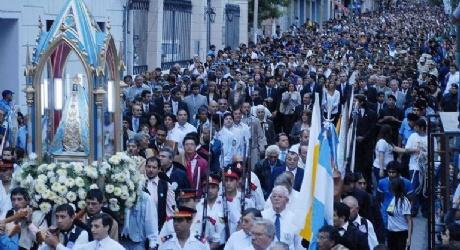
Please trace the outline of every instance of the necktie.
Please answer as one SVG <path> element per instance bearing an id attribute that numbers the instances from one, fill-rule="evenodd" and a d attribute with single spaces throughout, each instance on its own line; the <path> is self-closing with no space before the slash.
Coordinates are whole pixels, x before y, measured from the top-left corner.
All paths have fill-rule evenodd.
<path id="1" fill-rule="evenodd" d="M 359 227 L 359 223 L 356 221 L 352 223 L 358 228 Z"/>
<path id="2" fill-rule="evenodd" d="M 268 88 L 268 97 L 272 96 L 271 95 L 271 88 Z"/>
<path id="3" fill-rule="evenodd" d="M 139 118 L 135 118 L 134 121 L 134 126 L 136 127 L 133 128 L 134 132 L 137 132 L 139 127 Z"/>
<path id="4" fill-rule="evenodd" d="M 275 235 L 279 242 L 280 240 L 280 214 L 276 214 L 276 217 L 274 225 L 275 225 Z"/>
<path id="5" fill-rule="evenodd" d="M 96 241 L 96 250 L 102 250 L 102 246 L 100 242 L 101 241 Z"/>
<path id="6" fill-rule="evenodd" d="M 280 154 L 280 160 L 282 161 L 286 160 L 285 159 L 286 154 L 285 151 L 281 151 Z"/>

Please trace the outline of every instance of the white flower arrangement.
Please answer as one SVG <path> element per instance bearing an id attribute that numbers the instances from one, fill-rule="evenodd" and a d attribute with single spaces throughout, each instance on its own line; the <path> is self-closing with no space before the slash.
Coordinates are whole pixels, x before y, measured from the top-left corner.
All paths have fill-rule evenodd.
<path id="1" fill-rule="evenodd" d="M 31 204 L 42 211 L 46 213 L 52 210 L 54 206 L 67 203 L 76 205 L 81 208 L 90 185 L 97 181 L 98 173 L 97 168 L 90 166 L 85 166 L 81 163 L 60 163 L 42 164 L 38 166 L 26 163 L 22 167 L 20 171 L 16 174 L 14 179 L 15 185 L 26 188 L 30 192 Z"/>
<path id="2" fill-rule="evenodd" d="M 144 175 L 140 173 L 139 166 L 146 160 L 136 157 L 131 157 L 124 153 L 119 152 L 114 155 L 108 160 L 108 164 L 106 166 L 104 163 L 100 165 L 99 172 L 101 174 L 105 173 L 105 195 L 108 201 L 108 206 L 110 210 L 116 213 L 122 213 L 125 208 L 131 208 L 135 203 L 145 180 Z"/>
<path id="3" fill-rule="evenodd" d="M 85 165 L 80 162 L 41 164 L 36 164 L 35 160 L 24 163 L 15 175 L 13 179 L 14 185 L 23 187 L 30 191 L 31 205 L 46 213 L 50 212 L 57 205 L 68 203 L 80 209 L 86 207 L 85 200 L 88 190 L 101 188 L 104 192 L 107 200 L 109 209 L 121 216 L 125 208 L 130 208 L 134 206 L 145 181 L 145 177 L 139 170 L 141 165 L 146 163 L 141 157 L 132 157 L 120 152 L 114 155 L 106 162 L 94 162 L 89 165 Z M 102 187 L 99 181 L 102 181 L 104 185 Z"/>

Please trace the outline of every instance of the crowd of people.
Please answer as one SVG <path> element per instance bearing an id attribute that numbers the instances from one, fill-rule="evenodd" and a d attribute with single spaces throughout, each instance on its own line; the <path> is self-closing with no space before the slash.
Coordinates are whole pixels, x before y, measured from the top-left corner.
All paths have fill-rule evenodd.
<path id="1" fill-rule="evenodd" d="M 123 148 L 129 155 L 145 157 L 144 171 L 147 178 L 141 195 L 136 203 L 121 220 L 106 210 L 103 190 L 93 189 L 86 194 L 86 209 L 77 212 L 70 204 L 58 205 L 51 219 L 40 211 L 31 209 L 29 193 L 21 187 L 11 187 L 11 176 L 24 157 L 25 145 L 23 138 L 17 140 L 17 148 L 3 148 L 0 176 L 3 186 L 1 194 L 1 219 L 23 215 L 17 227 L 7 228 L 4 221 L 0 221 L 0 249 L 226 249 L 273 249 L 307 249 L 310 245 L 322 250 L 337 249 L 408 249 L 412 245 L 413 216 L 428 216 L 428 205 L 425 181 L 427 164 L 427 128 L 430 115 L 440 112 L 458 111 L 459 74 L 449 20 L 440 7 L 408 1 L 390 5 L 378 12 L 358 13 L 325 22 L 322 28 L 310 20 L 301 26 L 293 25 L 285 32 L 278 32 L 269 37 L 260 37 L 257 43 L 242 44 L 237 48 L 210 49 L 204 62 L 197 55 L 186 69 L 175 64 L 167 73 L 158 68 L 135 76 L 125 75 L 123 122 Z M 334 168 L 334 224 L 321 227 L 312 241 L 301 238 L 297 229 L 292 227 L 292 221 L 303 219 L 292 211 L 300 194 L 305 169 L 311 168 L 306 161 L 309 145 L 309 132 L 314 102 L 319 102 L 323 118 L 337 124 L 344 112 L 345 104 L 353 103 L 352 117 L 356 127 L 355 162 L 342 173 Z M 453 247 L 460 242 L 460 190 L 446 219 L 449 224 L 442 238 L 443 247 Z M 12 91 L 4 91 L 0 103 L 0 120 L 11 112 Z"/>

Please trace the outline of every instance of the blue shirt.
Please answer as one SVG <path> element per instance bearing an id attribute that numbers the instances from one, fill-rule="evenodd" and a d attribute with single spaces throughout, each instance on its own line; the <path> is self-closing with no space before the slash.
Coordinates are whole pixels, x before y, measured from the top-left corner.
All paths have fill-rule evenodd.
<path id="1" fill-rule="evenodd" d="M 19 249 L 18 244 L 18 234 L 16 234 L 10 238 L 10 237 L 7 236 L 9 235 L 4 234 L 0 235 L 0 250 L 15 250 Z"/>
<path id="2" fill-rule="evenodd" d="M 383 200 L 381 204 L 381 213 L 385 226 L 387 223 L 387 214 L 386 212 L 387 208 L 394 196 L 392 192 L 391 191 L 391 182 L 388 176 L 385 178 L 380 180 L 378 184 L 377 191 L 378 192 L 382 194 L 383 194 Z M 413 191 L 411 183 L 409 180 L 403 177 L 399 177 L 403 180 L 405 189 L 407 195 L 411 194 Z"/>
<path id="3" fill-rule="evenodd" d="M 402 140 L 402 144 L 404 145 L 406 144 L 408 139 L 411 134 L 415 132 L 415 129 L 410 127 L 409 123 L 408 122 L 407 118 L 404 118 L 404 119 L 401 124 L 399 131 L 399 135 L 401 136 Z"/>
<path id="4" fill-rule="evenodd" d="M 0 100 L 0 110 L 3 110 L 5 113 L 5 117 L 8 117 L 9 114 L 12 110 L 12 106 L 11 108 L 10 102 L 9 102 L 4 99 Z"/>

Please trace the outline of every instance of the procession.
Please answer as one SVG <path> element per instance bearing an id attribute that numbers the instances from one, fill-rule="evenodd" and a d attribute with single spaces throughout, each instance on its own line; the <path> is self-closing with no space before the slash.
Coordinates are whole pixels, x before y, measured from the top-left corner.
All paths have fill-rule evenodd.
<path id="1" fill-rule="evenodd" d="M 203 56 L 196 54 L 184 61 L 146 67 L 133 73 L 123 44 L 112 35 L 121 27 L 108 21 L 103 25 L 89 7 L 92 0 L 53 1 L 60 9 L 53 22 L 41 17 L 31 33 L 37 43 L 26 45 L 20 91 L 4 88 L 0 102 L 0 249 L 171 250 L 219 250 L 353 250 L 460 249 L 460 139 L 458 45 L 458 28 L 442 3 L 409 0 L 382 1 L 368 10 L 364 1 L 334 2 L 329 8 L 333 13 L 330 19 L 318 22 L 303 16 L 290 24 L 287 29 L 273 28 L 270 34 L 254 33 L 254 39 L 223 47 L 209 43 Z M 162 41 L 164 51 L 180 37 Z M 208 26 L 208 42 L 217 37 Z M 170 51 L 179 51 L 190 45 L 179 44 Z M 146 34 L 152 32 L 150 28 L 136 27 Z M 460 20 L 459 9 L 454 11 L 454 20 Z"/>

